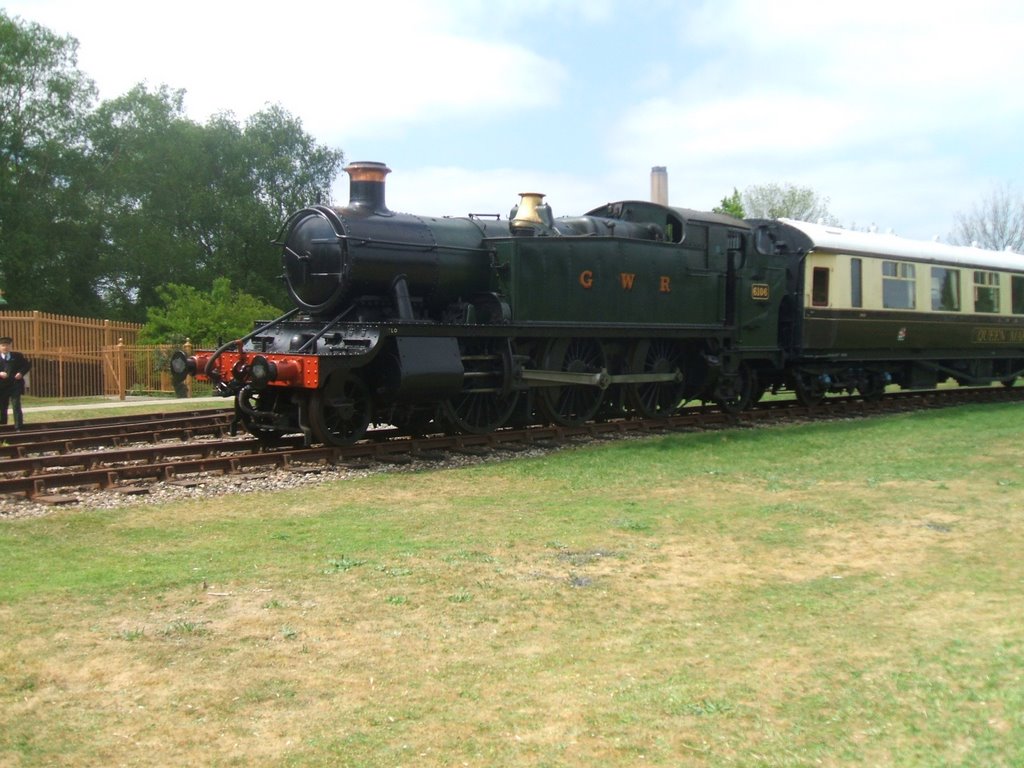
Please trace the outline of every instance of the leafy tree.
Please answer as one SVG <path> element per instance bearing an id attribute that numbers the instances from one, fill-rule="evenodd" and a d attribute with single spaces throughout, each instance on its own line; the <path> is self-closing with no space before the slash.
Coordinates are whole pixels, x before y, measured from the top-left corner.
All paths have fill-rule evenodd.
<path id="1" fill-rule="evenodd" d="M 236 155 L 237 168 L 244 173 L 237 180 L 237 193 L 231 196 L 232 211 L 224 211 L 223 217 L 233 236 L 233 249 L 222 249 L 218 263 L 213 264 L 212 274 L 227 274 L 246 291 L 272 302 L 282 295 L 280 276 L 280 250 L 271 247 L 270 242 L 291 213 L 314 202 L 330 202 L 330 188 L 344 161 L 343 153 L 318 144 L 303 130 L 301 121 L 275 104 L 251 116 L 241 131 L 235 126 L 235 141 L 227 148 Z M 206 128 L 210 132 L 219 123 L 213 120 Z M 227 117 L 220 117 L 220 125 L 227 122 Z"/>
<path id="2" fill-rule="evenodd" d="M 1024 254 L 1024 198 L 1008 184 L 995 188 L 969 212 L 956 214 L 956 226 L 954 231 L 949 237 L 950 243 L 966 245 L 975 244 L 981 247 L 996 250 L 1010 249 L 1018 253 Z"/>
<path id="3" fill-rule="evenodd" d="M 157 301 L 159 287 L 167 282 L 200 287 L 210 285 L 216 277 L 227 277 L 242 290 L 268 302 L 281 296 L 279 252 L 269 244 L 287 212 L 324 197 L 342 162 L 342 152 L 321 148 L 302 130 L 301 123 L 276 106 L 251 117 L 244 130 L 226 113 L 215 117 L 202 127 L 183 114 L 183 91 L 163 87 L 151 92 L 140 84 L 121 97 L 101 105 L 92 118 L 93 157 L 100 172 L 96 182 L 107 228 L 104 251 L 106 276 L 99 288 L 109 305 L 118 307 L 122 316 L 137 317 Z"/>
<path id="4" fill-rule="evenodd" d="M 90 135 L 95 174 L 97 216 L 103 223 L 103 258 L 104 274 L 95 289 L 120 316 L 140 319 L 144 307 L 157 301 L 156 287 L 165 282 L 197 285 L 200 250 L 191 230 L 195 225 L 194 211 L 202 207 L 201 194 L 205 186 L 202 176 L 187 176 L 200 171 L 201 160 L 198 156 L 199 137 L 194 125 L 183 114 L 183 92 L 162 87 L 153 93 L 138 85 L 122 97 L 103 103 L 90 119 Z"/>
<path id="5" fill-rule="evenodd" d="M 311 203 L 330 202 L 329 192 L 332 181 L 337 177 L 344 159 L 343 153 L 317 144 L 303 129 L 301 122 L 279 106 L 275 105 L 253 115 L 247 120 L 241 140 L 256 196 L 279 226 L 293 212 Z"/>
<path id="6" fill-rule="evenodd" d="M 279 107 L 269 107 L 240 126 L 230 114 L 217 115 L 203 126 L 187 118 L 183 108 L 184 92 L 164 85 L 152 91 L 141 84 L 94 109 L 95 87 L 76 67 L 77 41 L 57 36 L 40 26 L 11 19 L 0 9 L 0 282 L 11 307 L 142 320 L 147 307 L 159 303 L 158 286 L 168 283 L 204 288 L 223 275 L 245 292 L 271 303 L 281 297 L 279 252 L 269 244 L 288 212 L 313 202 L 329 200 L 329 189 L 343 162 L 342 152 L 320 146 L 302 130 L 301 122 Z"/>
<path id="7" fill-rule="evenodd" d="M 826 224 L 838 224 L 838 220 L 828 210 L 829 198 L 820 198 L 812 188 L 792 185 L 793 184 L 771 184 L 749 186 L 745 190 L 742 197 L 743 206 L 749 218 L 787 218 L 811 222 L 821 221 Z"/>
<path id="8" fill-rule="evenodd" d="M 144 344 L 181 343 L 188 339 L 197 346 L 212 346 L 241 337 L 252 331 L 256 320 L 270 320 L 281 315 L 281 311 L 244 292 L 232 289 L 229 278 L 217 278 L 207 293 L 188 285 L 170 284 L 159 287 L 156 291 L 162 306 L 151 306 L 147 311 L 147 320 L 139 334 L 139 341 Z"/>
<path id="9" fill-rule="evenodd" d="M 720 204 L 712 209 L 713 213 L 726 214 L 741 219 L 745 218 L 745 211 L 741 196 L 738 190 L 734 187 L 732 195 L 725 197 L 721 200 Z"/>
<path id="10" fill-rule="evenodd" d="M 0 8 L 0 283 L 11 308 L 89 313 L 99 309 L 99 303 L 90 285 L 98 268 L 97 230 L 90 214 L 84 121 L 96 95 L 93 83 L 77 69 L 77 40 L 58 36 L 41 26 L 10 17 Z"/>

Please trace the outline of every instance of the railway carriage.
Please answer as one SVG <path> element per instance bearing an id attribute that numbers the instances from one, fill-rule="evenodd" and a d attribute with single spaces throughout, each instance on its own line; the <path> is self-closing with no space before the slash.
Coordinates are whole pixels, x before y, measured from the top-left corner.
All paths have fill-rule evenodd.
<path id="1" fill-rule="evenodd" d="M 813 400 L 830 391 L 856 390 L 867 396 L 878 396 L 889 382 L 910 388 L 932 388 L 949 378 L 968 385 L 1013 381 L 1024 370 L 1024 256 L 922 241 L 783 219 L 776 221 L 751 221 L 755 250 L 788 261 L 789 298 L 780 306 L 780 348 L 786 357 L 784 380 L 804 399 Z"/>

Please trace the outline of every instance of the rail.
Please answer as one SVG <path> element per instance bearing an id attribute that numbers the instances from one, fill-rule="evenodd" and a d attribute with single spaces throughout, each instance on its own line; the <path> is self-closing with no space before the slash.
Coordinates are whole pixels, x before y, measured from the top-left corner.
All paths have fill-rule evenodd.
<path id="1" fill-rule="evenodd" d="M 758 408 L 736 416 L 713 408 L 694 407 L 667 418 L 610 420 L 572 427 L 538 426 L 520 430 L 502 430 L 482 435 L 430 435 L 420 438 L 398 437 L 397 431 L 385 429 L 374 432 L 372 437 L 347 447 L 304 447 L 300 436 L 286 439 L 272 450 L 250 436 L 224 438 L 225 431 L 231 434 L 230 412 L 205 413 L 184 429 L 172 424 L 177 415 L 155 420 L 149 433 L 134 431 L 134 427 L 109 425 L 108 435 L 97 442 L 81 433 L 100 430 L 98 425 L 77 428 L 79 441 L 66 432 L 55 437 L 42 428 L 22 437 L 0 459 L 0 494 L 48 503 L 71 503 L 78 499 L 65 493 L 47 497 L 51 493 L 90 487 L 129 493 L 147 493 L 147 482 L 197 482 L 187 476 L 246 472 L 262 468 L 295 469 L 368 460 L 393 463 L 418 459 L 436 460 L 448 453 L 480 453 L 498 449 L 560 444 L 568 441 L 634 433 L 658 433 L 722 428 L 796 420 L 848 418 L 977 402 L 1024 401 L 1024 387 L 1003 388 L 993 387 L 920 392 L 899 392 L 871 402 L 854 397 L 832 398 L 809 408 L 791 400 L 762 402 Z M 0 437 L 14 437 L 14 433 L 1 432 Z M 105 444 L 114 448 L 93 450 Z"/>

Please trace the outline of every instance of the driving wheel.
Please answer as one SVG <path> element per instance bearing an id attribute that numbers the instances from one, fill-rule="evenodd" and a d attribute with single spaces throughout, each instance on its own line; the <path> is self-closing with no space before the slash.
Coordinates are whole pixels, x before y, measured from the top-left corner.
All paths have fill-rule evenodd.
<path id="1" fill-rule="evenodd" d="M 462 346 L 462 359 L 466 384 L 462 392 L 443 403 L 442 410 L 445 420 L 459 432 L 471 434 L 486 434 L 506 425 L 515 410 L 519 395 L 518 391 L 509 391 L 506 383 L 509 377 L 508 367 L 511 359 L 507 353 L 508 345 L 502 340 L 475 339 L 465 341 Z"/>
<path id="2" fill-rule="evenodd" d="M 642 415 L 649 418 L 668 417 L 678 408 L 683 399 L 684 383 L 681 377 L 679 381 L 637 383 L 629 385 L 627 390 L 630 404 Z M 630 371 L 639 374 L 669 374 L 683 369 L 683 352 L 677 343 L 666 339 L 654 339 L 637 341 L 630 352 Z"/>
<path id="3" fill-rule="evenodd" d="M 600 408 L 604 395 L 604 390 L 597 386 L 586 384 L 567 384 L 540 388 L 538 393 L 542 411 L 552 422 L 565 426 L 577 426 L 591 420 Z M 606 368 L 604 351 L 599 341 L 591 338 L 574 338 L 570 339 L 556 339 L 549 343 L 542 358 L 542 367 L 546 370 L 574 373 L 597 374 Z"/>

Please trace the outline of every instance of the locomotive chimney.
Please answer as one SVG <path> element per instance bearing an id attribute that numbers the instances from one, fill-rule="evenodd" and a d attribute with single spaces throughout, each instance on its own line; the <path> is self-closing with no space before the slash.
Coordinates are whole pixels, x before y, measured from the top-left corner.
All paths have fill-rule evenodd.
<path id="1" fill-rule="evenodd" d="M 380 215 L 391 215 L 385 204 L 385 176 L 392 171 L 383 162 L 361 161 L 350 164 L 343 169 L 350 174 L 350 196 L 349 207 L 359 209 L 366 209 L 371 212 Z"/>
<path id="2" fill-rule="evenodd" d="M 651 170 L 651 202 L 667 206 L 668 204 L 668 185 L 667 168 L 664 166 L 654 166 Z"/>

